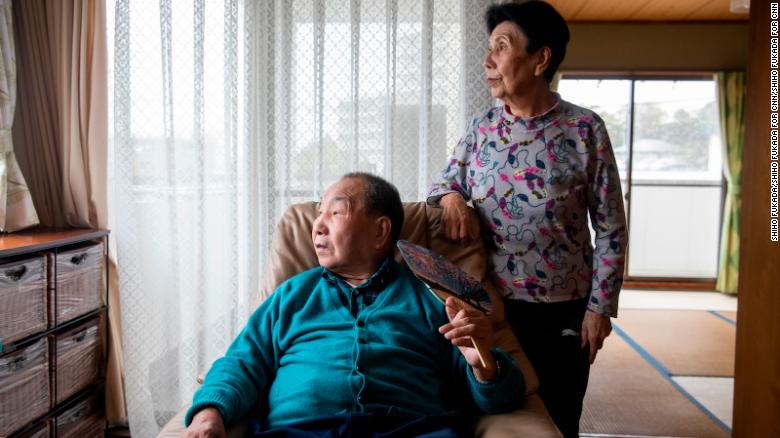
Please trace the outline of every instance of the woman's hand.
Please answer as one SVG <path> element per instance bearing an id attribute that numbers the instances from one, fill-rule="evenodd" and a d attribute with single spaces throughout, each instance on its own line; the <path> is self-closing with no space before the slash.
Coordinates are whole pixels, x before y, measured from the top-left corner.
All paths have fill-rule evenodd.
<path id="1" fill-rule="evenodd" d="M 194 416 L 190 425 L 181 436 L 184 438 L 226 438 L 226 432 L 221 414 L 216 408 L 208 407 L 199 412 Z"/>
<path id="2" fill-rule="evenodd" d="M 488 368 L 483 367 L 478 353 L 473 342 L 478 342 L 487 353 L 492 345 L 492 324 L 488 317 L 481 312 L 463 304 L 454 297 L 448 297 L 445 303 L 446 312 L 450 322 L 440 327 L 439 332 L 454 345 L 458 347 L 468 363 L 472 368 L 477 379 L 484 381 L 490 381 L 496 377 L 496 367 L 494 359 L 490 353 L 484 358 L 488 363 Z"/>
<path id="3" fill-rule="evenodd" d="M 440 203 L 443 209 L 442 219 L 444 236 L 452 240 L 460 240 L 463 245 L 468 245 L 474 239 L 479 238 L 479 221 L 470 209 L 461 195 L 457 193 L 449 193 L 441 198 Z"/>
<path id="4" fill-rule="evenodd" d="M 598 351 L 602 348 L 604 340 L 612 332 L 612 324 L 609 316 L 598 314 L 589 310 L 586 311 L 581 330 L 581 348 L 585 347 L 586 343 L 590 342 L 590 347 L 589 360 L 591 364 L 594 362 Z"/>

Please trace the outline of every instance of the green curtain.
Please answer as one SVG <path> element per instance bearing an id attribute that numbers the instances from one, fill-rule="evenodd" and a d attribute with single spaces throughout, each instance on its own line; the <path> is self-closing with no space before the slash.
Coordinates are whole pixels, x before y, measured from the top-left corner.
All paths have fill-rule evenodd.
<path id="1" fill-rule="evenodd" d="M 737 294 L 739 257 L 739 230 L 741 203 L 742 160 L 744 140 L 745 85 L 745 72 L 720 72 L 715 74 L 715 79 L 718 89 L 718 103 L 725 165 L 724 170 L 727 183 L 727 190 L 723 215 L 720 245 L 719 270 L 716 287 L 719 291 L 733 294 Z"/>

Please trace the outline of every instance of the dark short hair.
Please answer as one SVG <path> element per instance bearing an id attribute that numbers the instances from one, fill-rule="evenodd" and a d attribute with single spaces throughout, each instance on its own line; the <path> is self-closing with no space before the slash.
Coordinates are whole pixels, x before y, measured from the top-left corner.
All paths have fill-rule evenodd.
<path id="1" fill-rule="evenodd" d="M 397 241 L 400 235 L 404 220 L 404 214 L 402 202 L 398 191 L 394 185 L 382 178 L 366 172 L 351 172 L 344 175 L 342 178 L 353 178 L 362 179 L 366 184 L 366 190 L 363 197 L 364 207 L 367 214 L 377 216 L 387 216 L 391 222 L 391 244 L 394 245 Z"/>
<path id="2" fill-rule="evenodd" d="M 490 6 L 485 15 L 488 32 L 492 33 L 496 26 L 505 21 L 509 21 L 517 25 L 528 41 L 527 52 L 531 55 L 547 45 L 551 51 L 551 61 L 543 74 L 548 83 L 552 81 L 557 70 L 566 55 L 566 46 L 570 38 L 568 26 L 563 18 L 554 7 L 544 1 L 538 0 L 530 0 L 525 2 L 497 4 Z"/>

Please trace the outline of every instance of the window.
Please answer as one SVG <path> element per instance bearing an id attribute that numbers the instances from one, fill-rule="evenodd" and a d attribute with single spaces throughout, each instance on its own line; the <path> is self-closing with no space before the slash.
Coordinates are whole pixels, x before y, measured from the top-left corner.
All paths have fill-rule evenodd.
<path id="1" fill-rule="evenodd" d="M 681 278 L 707 279 L 716 277 L 723 187 L 722 166 L 722 148 L 716 98 L 716 86 L 714 80 L 696 79 L 665 80 L 655 79 L 562 79 L 558 87 L 563 99 L 594 110 L 604 119 L 611 137 L 621 177 L 629 223 L 628 278 Z"/>

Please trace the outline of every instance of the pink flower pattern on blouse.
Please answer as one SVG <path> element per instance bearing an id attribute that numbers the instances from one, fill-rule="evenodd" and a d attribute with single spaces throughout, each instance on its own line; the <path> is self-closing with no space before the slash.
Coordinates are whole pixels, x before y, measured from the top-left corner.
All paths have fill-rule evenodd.
<path id="1" fill-rule="evenodd" d="M 492 268 L 507 297 L 535 302 L 560 302 L 589 296 L 588 309 L 597 313 L 617 317 L 618 297 L 622 284 L 627 235 L 623 199 L 617 167 L 605 124 L 597 114 L 558 98 L 556 105 L 542 115 L 530 118 L 515 117 L 504 107 L 495 107 L 472 121 L 465 134 L 456 146 L 439 182 L 431 186 L 427 201 L 435 206 L 443 195 L 457 192 L 474 205 L 489 233 L 493 245 L 488 247 Z M 591 243 L 588 216 L 592 222 L 595 233 L 595 247 Z"/>

